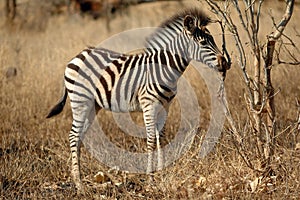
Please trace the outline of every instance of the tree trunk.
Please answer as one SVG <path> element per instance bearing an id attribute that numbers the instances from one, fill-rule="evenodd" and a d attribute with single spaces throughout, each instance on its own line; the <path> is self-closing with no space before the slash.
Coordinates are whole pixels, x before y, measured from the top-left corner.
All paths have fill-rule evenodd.
<path id="1" fill-rule="evenodd" d="M 16 0 L 6 0 L 6 3 L 5 8 L 7 21 L 12 22 L 14 19 L 16 15 Z"/>
<path id="2" fill-rule="evenodd" d="M 276 121 L 275 116 L 276 114 L 274 96 L 275 94 L 273 84 L 272 86 L 271 72 L 273 56 L 276 42 L 281 36 L 284 30 L 292 15 L 294 6 L 294 0 L 287 0 L 287 5 L 285 13 L 279 24 L 276 26 L 276 30 L 268 36 L 267 47 L 265 56 L 264 71 L 265 69 L 264 85 L 266 92 L 266 104 L 267 114 L 266 135 L 266 139 L 267 139 L 264 151 L 268 164 L 271 160 L 274 154 L 274 150 L 276 135 Z"/>

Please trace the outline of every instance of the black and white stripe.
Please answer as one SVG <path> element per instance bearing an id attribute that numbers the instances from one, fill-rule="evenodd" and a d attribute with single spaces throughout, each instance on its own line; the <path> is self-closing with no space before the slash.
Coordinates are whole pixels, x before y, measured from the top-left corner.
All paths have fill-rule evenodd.
<path id="1" fill-rule="evenodd" d="M 77 187 L 80 187 L 79 157 L 80 148 L 80 138 L 84 133 L 93 119 L 92 111 L 96 106 L 96 113 L 102 108 L 116 112 L 142 111 L 147 134 L 147 144 L 148 158 L 147 173 L 152 172 L 152 158 L 155 145 L 158 151 L 158 169 L 163 168 L 163 157 L 160 149 L 159 136 L 163 129 L 168 112 L 169 105 L 176 94 L 177 88 L 177 81 L 185 70 L 191 60 L 196 60 L 220 71 L 227 71 L 226 61 L 218 49 L 212 37 L 206 28 L 209 20 L 200 10 L 189 10 L 171 18 L 162 25 L 146 42 L 146 46 L 143 52 L 132 55 L 119 53 L 102 48 L 87 48 L 70 61 L 65 70 L 65 91 L 63 97 L 57 105 L 53 108 L 48 117 L 55 115 L 61 112 L 65 103 L 68 94 L 70 99 L 73 116 L 73 122 L 69 137 L 72 156 L 72 174 Z"/>

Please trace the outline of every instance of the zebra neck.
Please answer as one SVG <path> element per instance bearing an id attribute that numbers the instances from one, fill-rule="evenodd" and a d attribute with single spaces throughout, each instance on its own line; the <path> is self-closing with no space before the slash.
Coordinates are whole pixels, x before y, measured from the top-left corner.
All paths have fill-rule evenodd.
<path id="1" fill-rule="evenodd" d="M 165 55 L 166 59 L 169 59 L 171 67 L 176 68 L 177 68 L 178 72 L 183 73 L 190 62 L 191 61 L 190 57 L 187 52 L 187 51 L 189 47 L 189 37 L 185 34 L 182 31 L 182 27 L 178 27 L 178 23 L 175 30 L 174 26 L 170 31 L 170 28 L 159 29 L 155 34 L 146 41 L 146 51 L 151 54 L 157 54 L 158 51 L 160 56 Z"/>
<path id="2" fill-rule="evenodd" d="M 179 53 L 175 51 L 171 51 L 168 49 L 163 49 L 147 48 L 146 50 L 146 54 L 148 55 L 150 59 L 150 63 L 152 63 L 156 65 L 154 66 L 161 68 L 168 69 L 167 71 L 172 74 L 172 76 L 179 78 L 185 70 L 188 65 L 190 61 Z"/>

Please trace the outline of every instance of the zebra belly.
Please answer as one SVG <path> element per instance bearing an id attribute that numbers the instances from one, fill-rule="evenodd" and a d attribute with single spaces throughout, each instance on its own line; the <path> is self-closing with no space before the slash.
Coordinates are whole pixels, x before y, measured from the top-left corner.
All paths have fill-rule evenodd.
<path id="1" fill-rule="evenodd" d="M 110 102 L 110 107 L 106 105 L 107 106 L 103 105 L 103 107 L 104 109 L 109 110 L 113 112 L 127 112 L 138 111 L 142 111 L 140 104 L 137 98 L 137 95 L 134 94 L 131 98 L 127 99 L 124 98 L 126 97 L 122 94 L 119 94 L 112 90 Z"/>

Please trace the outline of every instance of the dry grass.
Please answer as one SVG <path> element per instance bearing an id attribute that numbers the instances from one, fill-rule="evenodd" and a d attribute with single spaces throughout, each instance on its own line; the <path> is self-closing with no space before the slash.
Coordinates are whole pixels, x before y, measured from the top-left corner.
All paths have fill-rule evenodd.
<path id="1" fill-rule="evenodd" d="M 0 132 L 0 198 L 7 199 L 125 199 L 236 199 L 297 199 L 300 195 L 300 156 L 295 144 L 299 144 L 299 132 L 293 129 L 297 113 L 294 98 L 300 94 L 299 77 L 299 67 L 279 66 L 274 69 L 274 82 L 275 88 L 281 88 L 276 100 L 279 129 L 278 143 L 276 151 L 276 160 L 272 163 L 272 167 L 276 173 L 274 180 L 262 180 L 256 191 L 251 191 L 250 184 L 259 176 L 247 167 L 236 151 L 229 135 L 225 129 L 215 150 L 202 160 L 198 156 L 200 138 L 205 132 L 210 116 L 210 100 L 203 80 L 189 69 L 185 75 L 195 89 L 201 106 L 201 121 L 200 128 L 191 149 L 175 163 L 162 171 L 155 174 L 153 183 L 149 183 L 146 175 L 119 173 L 112 171 L 111 176 L 122 184 L 109 183 L 103 184 L 93 182 L 93 176 L 99 171 L 109 171 L 108 167 L 98 162 L 84 149 L 82 155 L 82 172 L 86 189 L 85 193 L 77 193 L 70 177 L 70 162 L 68 136 L 72 118 L 68 104 L 61 115 L 49 120 L 44 119 L 50 107 L 59 99 L 62 82 L 64 67 L 68 60 L 87 45 L 95 45 L 106 38 L 121 31 L 137 27 L 154 26 L 164 19 L 177 11 L 178 7 L 189 6 L 190 0 L 184 3 L 168 2 L 149 4 L 132 7 L 121 16 L 116 16 L 111 22 L 111 32 L 106 31 L 104 20 L 92 21 L 87 18 L 83 19 L 77 16 L 54 16 L 49 18 L 45 26 L 43 21 L 37 20 L 33 23 L 13 27 L 8 30 L 4 22 L 4 16 L 0 16 L 1 23 L 0 38 L 0 117 L 1 121 Z M 242 133 L 246 136 L 251 137 L 247 117 L 244 107 L 242 79 L 237 66 L 234 64 L 228 75 L 226 85 L 227 89 L 228 101 Z M 142 151 L 146 141 L 127 136 L 114 126 L 110 112 L 101 111 L 101 121 L 105 131 L 113 142 L 125 148 L 131 148 L 135 143 L 137 151 Z M 167 127 L 168 133 L 178 129 L 178 101 L 172 105 Z M 297 27 L 299 9 L 297 6 L 287 31 L 291 35 L 295 35 L 293 28 Z M 277 2 L 269 6 L 273 6 L 273 12 L 276 16 L 283 3 Z M 17 76 L 7 77 L 6 73 L 9 68 L 17 68 Z M 136 121 L 141 124 L 141 115 L 133 114 Z M 262 38 L 270 31 L 262 26 Z M 267 14 L 263 14 L 264 25 L 269 23 Z M 294 37 L 294 42 L 299 45 L 299 35 Z M 32 24 L 41 28 L 32 28 Z M 198 5 L 197 1 L 192 5 Z"/>

